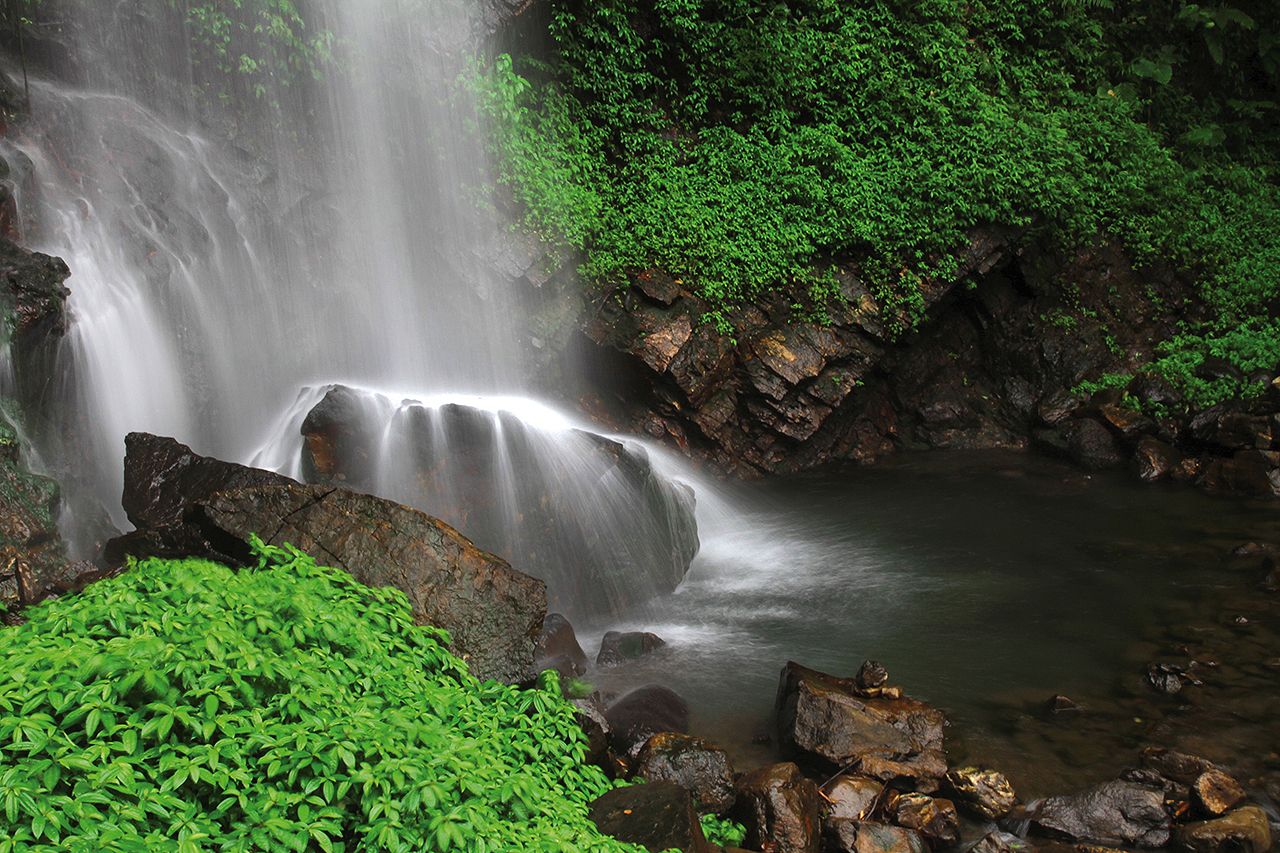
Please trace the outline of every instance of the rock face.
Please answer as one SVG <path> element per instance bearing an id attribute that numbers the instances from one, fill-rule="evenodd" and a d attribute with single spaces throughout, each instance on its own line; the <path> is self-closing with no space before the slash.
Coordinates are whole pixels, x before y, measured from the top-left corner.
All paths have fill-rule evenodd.
<path id="1" fill-rule="evenodd" d="M 5 330 L 10 342 L 19 397 L 24 406 L 38 408 L 45 402 L 42 398 L 47 379 L 53 375 L 53 363 L 58 343 L 67 328 L 66 300 L 70 293 L 64 284 L 71 272 L 62 259 L 27 250 L 0 238 L 0 309 L 3 313 Z"/>
<path id="2" fill-rule="evenodd" d="M 475 676 L 511 682 L 529 677 L 546 607 L 544 583 L 512 569 L 504 560 L 482 551 L 445 523 L 393 502 L 331 486 L 303 485 L 272 473 L 201 457 L 173 440 L 135 434 L 127 441 L 125 505 L 139 530 L 113 541 L 109 551 L 144 556 L 206 556 L 239 564 L 249 557 L 247 541 L 254 532 L 270 545 L 289 542 L 322 563 L 347 571 L 359 582 L 372 586 L 395 586 L 407 594 L 415 619 L 450 631 L 453 652 L 464 659 Z"/>
<path id="3" fill-rule="evenodd" d="M 1105 245 L 1066 256 L 1013 247 L 1023 232 L 992 227 L 973 230 L 950 279 L 924 279 L 919 287 L 926 318 L 916 335 L 899 336 L 906 317 L 874 295 L 875 284 L 853 263 L 831 268 L 844 300 L 826 306 L 829 324 L 798 319 L 791 303 L 806 301 L 803 294 L 777 293 L 730 312 L 735 339 L 700 320 L 710 306 L 656 269 L 596 294 L 581 325 L 585 346 L 601 369 L 583 380 L 597 408 L 621 425 L 649 433 L 726 472 L 742 475 L 800 470 L 831 459 L 867 460 L 906 447 L 971 449 L 1026 446 L 1033 429 L 1051 427 L 1038 412 L 1084 380 L 1137 367 L 1188 312 L 1189 285 L 1165 269 L 1137 270 L 1115 246 Z M 1096 436 L 1081 446 L 1095 464 L 1110 462 L 1105 443 Z M 606 379 L 627 389 L 622 399 L 610 395 Z"/>
<path id="4" fill-rule="evenodd" d="M 944 714 L 911 698 L 858 697 L 853 680 L 833 677 L 789 661 L 782 671 L 777 702 L 778 729 L 781 748 L 821 758 L 841 768 L 857 762 L 858 773 L 886 782 L 894 781 L 923 792 L 935 791 L 947 769 L 943 749 Z"/>
<path id="5" fill-rule="evenodd" d="M 460 405 L 395 404 L 381 397 L 335 385 L 303 421 L 305 479 L 377 492 L 455 524 L 485 549 L 503 555 L 528 573 L 546 580 L 554 607 L 573 616 L 610 613 L 632 601 L 675 589 L 699 548 L 692 490 L 659 474 L 643 448 L 579 430 L 542 429 L 506 411 L 491 411 Z M 394 465 L 378 466 L 378 459 L 395 459 Z"/>

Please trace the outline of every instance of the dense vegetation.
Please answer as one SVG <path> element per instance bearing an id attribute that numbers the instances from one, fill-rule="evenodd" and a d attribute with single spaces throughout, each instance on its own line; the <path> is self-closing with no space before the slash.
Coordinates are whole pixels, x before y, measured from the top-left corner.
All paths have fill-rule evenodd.
<path id="1" fill-rule="evenodd" d="M 1187 329 L 1162 366 L 1203 402 L 1239 390 L 1229 385 L 1195 386 L 1191 372 L 1205 353 L 1223 354 L 1244 368 L 1280 363 L 1276 294 L 1280 293 L 1280 196 L 1274 152 L 1279 141 L 1280 25 L 1269 0 L 1195 6 L 1176 0 L 985 0 L 858 0 L 551 0 L 552 48 L 539 55 L 498 56 L 485 70 L 481 95 L 495 128 L 503 180 L 524 206 L 527 224 L 587 250 L 589 274 L 607 279 L 658 265 L 699 290 L 726 326 L 726 308 L 771 289 L 811 295 L 810 311 L 829 297 L 815 266 L 828 259 L 857 261 L 884 304 L 916 312 L 920 276 L 948 273 L 947 258 L 974 225 L 990 222 L 1035 224 L 1033 237 L 1077 245 L 1104 236 L 1120 239 L 1140 260 L 1162 257 L 1198 273 L 1215 319 L 1204 327 Z"/>
<path id="2" fill-rule="evenodd" d="M 443 632 L 413 625 L 401 592 L 369 589 L 292 551 L 259 545 L 259 566 L 236 573 L 208 561 L 146 561 L 73 597 L 30 610 L 27 624 L 0 633 L 0 851 L 401 851 L 619 851 L 635 849 L 599 835 L 586 817 L 586 803 L 611 785 L 598 768 L 583 765 L 584 739 L 553 677 L 536 692 L 477 682 L 445 648 Z"/>

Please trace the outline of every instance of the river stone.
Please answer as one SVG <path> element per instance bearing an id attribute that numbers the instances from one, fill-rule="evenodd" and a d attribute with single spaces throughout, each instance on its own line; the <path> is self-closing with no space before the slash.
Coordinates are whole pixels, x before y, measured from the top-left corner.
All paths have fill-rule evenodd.
<path id="1" fill-rule="evenodd" d="M 605 793 L 590 804 L 588 816 L 601 832 L 623 842 L 641 845 L 653 853 L 669 850 L 678 850 L 684 853 L 710 853 L 712 848 L 705 839 L 692 798 L 688 791 L 673 782 L 660 780 L 644 784 L 619 787 Z"/>
<path id="2" fill-rule="evenodd" d="M 920 833 L 908 828 L 871 822 L 849 824 L 844 835 L 839 839 L 840 848 L 851 853 L 928 853 L 930 848 Z"/>
<path id="3" fill-rule="evenodd" d="M 721 748 L 701 739 L 672 732 L 661 732 L 650 737 L 639 752 L 636 775 L 647 780 L 666 780 L 679 784 L 692 793 L 698 812 L 723 814 L 733 806 L 735 799 L 732 766 L 726 752 Z"/>
<path id="4" fill-rule="evenodd" d="M 817 787 L 802 775 L 795 763 L 784 763 L 757 769 L 741 777 L 737 782 L 738 802 L 733 814 L 746 828 L 746 845 L 751 849 L 775 851 L 779 853 L 818 853 L 821 844 L 820 823 L 820 798 Z"/>
<path id="5" fill-rule="evenodd" d="M 1237 781 L 1225 773 L 1215 768 L 1207 771 L 1199 776 L 1191 787 L 1198 805 L 1204 812 L 1214 816 L 1220 816 L 1241 803 L 1245 798 L 1245 793 Z"/>
<path id="6" fill-rule="evenodd" d="M 546 610 L 545 583 L 514 570 L 505 560 L 483 551 L 451 527 L 416 510 L 380 498 L 326 485 L 274 485 L 220 492 L 198 503 L 208 527 L 245 542 L 255 532 L 269 544 L 291 543 L 320 563 L 346 571 L 362 584 L 374 587 L 394 586 L 406 593 L 415 621 L 450 631 L 452 652 L 464 660 L 475 677 L 511 683 L 527 678 L 532 671 L 534 648 Z"/>
<path id="7" fill-rule="evenodd" d="M 1217 819 L 1180 826 L 1174 836 L 1173 847 L 1185 853 L 1264 853 L 1271 849 L 1272 837 L 1266 812 L 1258 806 L 1246 806 Z"/>
<path id="8" fill-rule="evenodd" d="M 596 661 L 597 666 L 615 666 L 648 654 L 666 645 L 664 641 L 656 635 L 648 632 L 623 632 L 609 631 L 604 636 Z"/>
<path id="9" fill-rule="evenodd" d="M 784 750 L 795 751 L 823 758 L 842 767 L 858 762 L 858 773 L 884 781 L 896 780 L 926 793 L 935 790 L 946 769 L 942 745 L 945 716 L 938 710 L 910 698 L 863 698 L 854 695 L 853 681 L 824 674 L 790 661 L 782 670 L 777 701 L 777 718 L 780 742 Z"/>
<path id="10" fill-rule="evenodd" d="M 1124 781 L 1112 781 L 1072 795 L 1047 798 L 1029 812 L 1030 819 L 1039 827 L 1063 833 L 1077 840 L 1111 846 L 1160 847 L 1170 838 L 1171 820 L 1165 809 L 1162 792 Z"/>
<path id="11" fill-rule="evenodd" d="M 1170 478 L 1183 458 L 1181 454 L 1170 445 L 1149 434 L 1141 438 L 1132 460 L 1132 467 L 1140 479 L 1146 482 L 1154 482 Z"/>
<path id="12" fill-rule="evenodd" d="M 647 685 L 631 691 L 613 702 L 604 714 L 610 728 L 609 739 L 611 748 L 620 755 L 635 759 L 648 739 L 658 733 L 671 732 L 684 735 L 688 732 L 689 708 L 684 699 L 669 688 L 658 685 Z"/>
<path id="13" fill-rule="evenodd" d="M 841 775 L 827 783 L 822 789 L 823 796 L 827 801 L 828 807 L 824 821 L 863 821 L 868 819 L 872 814 L 880 797 L 884 790 L 884 786 L 874 780 L 863 777 Z"/>
<path id="14" fill-rule="evenodd" d="M 947 771 L 944 782 L 944 789 L 953 801 L 976 816 L 986 820 L 994 820 L 1006 814 L 1017 805 L 1018 799 L 1007 779 L 997 771 L 972 767 L 962 767 Z"/>
<path id="15" fill-rule="evenodd" d="M 894 820 L 899 826 L 916 831 L 927 839 L 933 846 L 946 846 L 954 844 L 959 841 L 959 820 L 954 804 L 948 799 L 931 797 L 917 793 L 907 793 L 897 798 L 894 805 Z"/>

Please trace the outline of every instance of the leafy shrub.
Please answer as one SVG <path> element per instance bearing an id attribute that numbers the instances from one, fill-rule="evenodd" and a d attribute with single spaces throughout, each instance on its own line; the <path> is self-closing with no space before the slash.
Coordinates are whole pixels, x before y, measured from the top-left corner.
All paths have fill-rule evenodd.
<path id="1" fill-rule="evenodd" d="M 1035 222 L 1039 237 L 1062 244 L 1079 244 L 1105 234 L 1122 240 L 1140 261 L 1161 257 L 1202 272 L 1210 300 L 1225 316 L 1260 311 L 1262 294 L 1277 292 L 1275 125 L 1266 80 L 1275 82 L 1276 32 L 1250 1 L 1220 27 L 1195 17 L 1195 5 L 1128 0 L 1054 3 L 1020 0 L 898 2 L 714 0 L 551 0 L 554 50 L 546 59 L 498 57 L 481 81 L 503 179 L 526 206 L 529 225 L 587 250 L 589 274 L 610 281 L 630 272 L 659 266 L 699 291 L 717 311 L 780 288 L 818 302 L 833 296 L 810 271 L 824 260 L 856 261 L 883 308 L 906 319 L 899 332 L 920 319 L 918 284 L 922 276 L 947 272 L 946 259 L 977 224 Z"/>
<path id="2" fill-rule="evenodd" d="M 445 648 L 445 632 L 413 625 L 402 592 L 366 588 L 292 550 L 258 545 L 259 566 L 236 573 L 211 562 L 147 560 L 73 598 L 29 610 L 30 622 L 0 634 L 0 851 L 360 851 L 632 850 L 598 834 L 586 817 L 586 804 L 610 785 L 598 769 L 582 764 L 586 745 L 554 677 L 528 693 L 491 682 L 479 684 Z"/>

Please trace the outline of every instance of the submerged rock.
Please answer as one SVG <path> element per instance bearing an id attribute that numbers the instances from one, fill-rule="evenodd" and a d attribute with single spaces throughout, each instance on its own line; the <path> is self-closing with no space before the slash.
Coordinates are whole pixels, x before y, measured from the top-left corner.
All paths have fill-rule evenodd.
<path id="1" fill-rule="evenodd" d="M 651 632 L 623 632 L 609 631 L 604 636 L 596 661 L 597 666 L 616 666 L 623 663 L 649 654 L 665 646 L 666 642 Z"/>

